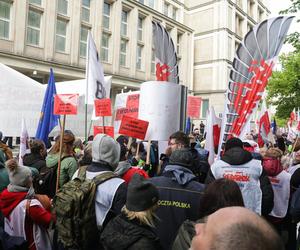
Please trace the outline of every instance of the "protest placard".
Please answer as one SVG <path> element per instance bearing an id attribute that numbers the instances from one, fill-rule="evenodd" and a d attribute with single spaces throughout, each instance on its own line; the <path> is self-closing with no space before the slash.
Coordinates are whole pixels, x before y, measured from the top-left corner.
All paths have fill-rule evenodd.
<path id="1" fill-rule="evenodd" d="M 54 109 L 53 113 L 56 115 L 75 115 L 77 114 L 78 100 L 78 94 L 59 94 L 54 96 Z"/>
<path id="2" fill-rule="evenodd" d="M 103 130 L 103 126 L 94 126 L 94 137 L 98 134 L 103 133 L 114 138 L 114 127 L 110 126 L 104 126 L 104 128 Z"/>
<path id="3" fill-rule="evenodd" d="M 123 115 L 119 131 L 120 134 L 143 140 L 144 140 L 147 130 L 149 123 L 149 122 L 131 117 Z"/>
<path id="4" fill-rule="evenodd" d="M 201 98 L 202 97 L 194 96 L 188 96 L 187 103 L 187 117 L 194 118 L 198 119 L 200 116 Z"/>
<path id="5" fill-rule="evenodd" d="M 103 98 L 105 99 L 95 99 L 94 103 L 95 107 L 95 114 L 97 117 L 102 116 L 110 116 L 112 115 L 111 104 L 111 99 L 107 98 Z"/>

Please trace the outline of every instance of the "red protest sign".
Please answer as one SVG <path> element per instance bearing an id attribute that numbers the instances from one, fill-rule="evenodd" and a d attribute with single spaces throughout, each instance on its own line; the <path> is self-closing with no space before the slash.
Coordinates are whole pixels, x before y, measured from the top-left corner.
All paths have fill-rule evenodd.
<path id="1" fill-rule="evenodd" d="M 94 103 L 95 107 L 95 114 L 97 117 L 100 116 L 110 116 L 112 115 L 111 104 L 111 100 L 108 98 L 104 98 L 106 99 L 96 99 Z"/>
<path id="2" fill-rule="evenodd" d="M 113 139 L 114 137 L 114 127 L 110 126 L 104 126 L 104 130 L 103 131 L 103 126 L 94 126 L 94 136 L 97 136 L 95 135 L 103 133 L 105 134 L 112 137 Z"/>
<path id="3" fill-rule="evenodd" d="M 187 103 L 187 116 L 191 118 L 199 118 L 200 116 L 201 98 L 202 97 L 192 96 L 188 96 Z"/>
<path id="4" fill-rule="evenodd" d="M 147 130 L 149 123 L 148 121 L 145 121 L 137 119 L 132 117 L 126 116 L 124 115 L 122 118 L 121 124 L 120 126 L 119 133 L 124 135 L 139 139 L 144 140 Z"/>
<path id="5" fill-rule="evenodd" d="M 115 121 L 119 121 L 122 120 L 122 116 L 125 115 L 136 118 L 138 118 L 139 104 L 139 94 L 132 94 L 127 96 L 126 105 L 125 107 L 119 108 L 116 110 L 116 114 Z"/>
<path id="6" fill-rule="evenodd" d="M 78 94 L 59 94 L 54 96 L 54 109 L 53 113 L 56 115 L 75 115 L 77 114 L 78 98 Z"/>

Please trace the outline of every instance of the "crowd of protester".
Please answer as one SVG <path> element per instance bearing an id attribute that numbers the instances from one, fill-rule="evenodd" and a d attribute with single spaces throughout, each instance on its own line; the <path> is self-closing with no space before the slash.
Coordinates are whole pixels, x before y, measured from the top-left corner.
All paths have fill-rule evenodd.
<path id="1" fill-rule="evenodd" d="M 70 131 L 65 131 L 62 139 L 57 135 L 51 148 L 47 150 L 43 141 L 32 139 L 28 142 L 30 153 L 24 154 L 22 166 L 14 157 L 11 149 L 0 139 L 0 237 L 2 249 L 28 249 L 32 250 L 65 249 L 116 249 L 177 250 L 181 249 L 204 250 L 255 249 L 260 250 L 294 250 L 299 249 L 300 243 L 297 239 L 297 224 L 300 220 L 300 140 L 288 141 L 284 135 L 275 136 L 276 144 L 265 144 L 263 148 L 258 147 L 255 134 L 250 134 L 243 140 L 232 137 L 225 144 L 219 158 L 210 166 L 208 162 L 208 152 L 203 147 L 205 140 L 202 127 L 189 136 L 180 131 L 170 135 L 168 146 L 163 154 L 159 155 L 158 142 L 151 142 L 148 162 L 146 149 L 147 143 L 123 136 L 114 139 L 104 134 L 99 134 L 84 143 Z"/>

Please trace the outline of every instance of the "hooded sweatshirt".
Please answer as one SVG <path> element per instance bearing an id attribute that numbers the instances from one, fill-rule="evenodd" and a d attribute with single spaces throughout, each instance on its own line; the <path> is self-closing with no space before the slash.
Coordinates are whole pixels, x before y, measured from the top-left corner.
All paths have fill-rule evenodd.
<path id="1" fill-rule="evenodd" d="M 119 162 L 118 166 L 114 172 L 123 179 L 126 183 L 127 184 L 129 183 L 134 174 L 136 174 L 136 173 L 142 176 L 147 179 L 149 177 L 146 171 L 143 170 L 138 167 L 132 167 L 130 163 L 126 161 L 123 161 Z"/>

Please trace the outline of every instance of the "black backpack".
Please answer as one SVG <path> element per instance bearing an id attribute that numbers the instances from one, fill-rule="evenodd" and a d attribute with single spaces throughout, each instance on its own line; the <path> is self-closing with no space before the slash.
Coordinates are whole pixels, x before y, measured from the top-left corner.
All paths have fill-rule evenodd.
<path id="1" fill-rule="evenodd" d="M 36 194 L 43 194 L 48 196 L 51 198 L 55 197 L 56 189 L 57 174 L 58 162 L 56 165 L 50 168 L 49 167 L 45 167 L 41 169 L 40 174 L 36 176 L 33 180 L 33 184 L 34 188 Z M 61 159 L 61 163 L 62 163 L 64 159 L 72 157 L 74 157 L 70 155 L 66 156 Z"/>

